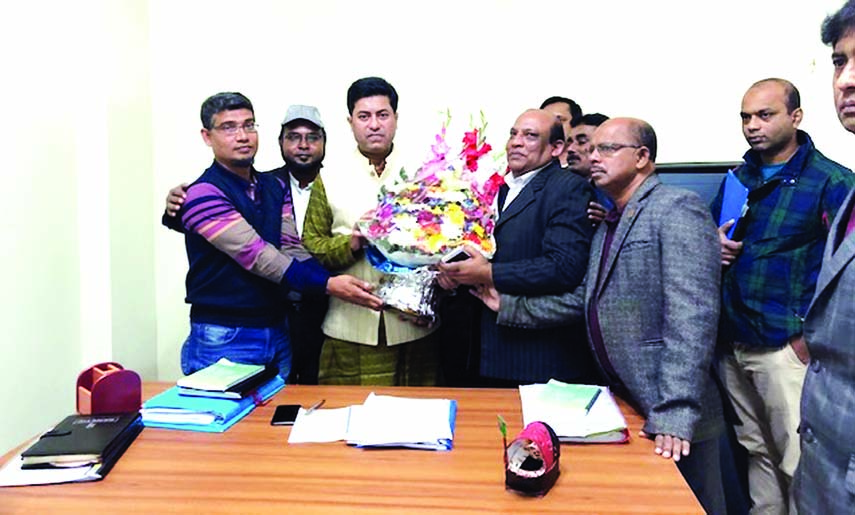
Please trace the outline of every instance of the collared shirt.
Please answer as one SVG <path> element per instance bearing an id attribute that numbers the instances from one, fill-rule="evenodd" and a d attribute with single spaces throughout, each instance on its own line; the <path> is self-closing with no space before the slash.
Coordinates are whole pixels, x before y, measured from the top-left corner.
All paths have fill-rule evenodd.
<path id="1" fill-rule="evenodd" d="M 289 173 L 290 188 L 296 228 L 298 235 L 302 237 L 304 220 L 311 193 L 313 182 L 310 182 L 305 188 L 301 188 L 298 180 L 293 175 Z"/>
<path id="2" fill-rule="evenodd" d="M 508 186 L 508 192 L 504 199 L 502 206 L 498 206 L 498 195 L 494 201 L 494 212 L 500 212 L 505 210 L 519 194 L 524 187 L 543 169 L 550 163 L 517 177 L 512 173 L 507 173 L 504 177 L 505 184 Z"/>
<path id="3" fill-rule="evenodd" d="M 855 185 L 855 175 L 848 169 L 828 159 L 817 150 L 806 133 L 798 131 L 799 148 L 782 169 L 767 180 L 762 177 L 762 163 L 758 154 L 750 150 L 744 155 L 745 163 L 735 171 L 737 178 L 749 189 L 747 213 L 740 222 L 743 250 L 731 265 L 724 269 L 722 280 L 722 314 L 721 337 L 728 342 L 738 341 L 749 347 L 781 348 L 792 337 L 802 333 L 802 321 L 813 296 L 822 260 L 828 228 L 850 189 Z M 723 193 L 722 186 L 712 204 L 713 218 L 719 220 Z"/>

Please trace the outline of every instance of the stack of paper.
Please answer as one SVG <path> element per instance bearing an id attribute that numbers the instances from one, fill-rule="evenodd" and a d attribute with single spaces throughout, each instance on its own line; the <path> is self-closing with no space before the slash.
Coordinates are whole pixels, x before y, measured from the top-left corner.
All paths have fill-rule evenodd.
<path id="1" fill-rule="evenodd" d="M 456 417 L 456 401 L 445 399 L 419 399 L 377 395 L 371 393 L 363 404 L 338 409 L 314 410 L 310 415 L 301 409 L 289 437 L 289 443 L 323 442 L 343 440 L 358 447 L 401 447 L 432 450 L 451 450 L 453 443 L 453 436 Z"/>
<path id="2" fill-rule="evenodd" d="M 94 415 L 73 415 L 66 418 L 52 430 L 46 433 L 20 454 L 12 458 L 0 471 L 0 486 L 36 485 L 100 480 L 105 476 L 142 429 L 139 412 L 124 414 Z"/>
<path id="3" fill-rule="evenodd" d="M 284 387 L 284 380 L 277 375 L 272 379 L 258 388 L 256 395 L 237 399 L 212 398 L 181 395 L 178 386 L 173 387 L 145 402 L 141 410 L 143 423 L 147 427 L 155 427 L 207 432 L 223 432 L 252 411 L 258 403 L 265 402 Z"/>
<path id="4" fill-rule="evenodd" d="M 619 443 L 628 441 L 629 435 L 625 421 L 608 388 L 589 385 L 573 385 L 551 380 L 546 384 L 523 385 L 519 387 L 523 415 L 524 425 L 537 421 L 545 422 L 551 426 L 561 442 L 594 443 Z"/>

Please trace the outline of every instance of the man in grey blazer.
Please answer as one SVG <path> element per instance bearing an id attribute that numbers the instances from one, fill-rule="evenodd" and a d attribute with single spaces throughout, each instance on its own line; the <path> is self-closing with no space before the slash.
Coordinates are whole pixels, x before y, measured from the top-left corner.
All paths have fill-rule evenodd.
<path id="1" fill-rule="evenodd" d="M 811 356 L 802 391 L 800 432 L 801 440 L 801 457 L 794 476 L 793 493 L 798 512 L 804 514 L 850 514 L 855 512 L 855 383 L 855 268 L 855 192 L 850 192 L 837 213 L 829 232 L 815 292 L 804 323 L 804 336 Z M 822 26 L 822 42 L 833 47 L 832 62 L 834 67 L 833 84 L 834 98 L 839 120 L 846 130 L 855 133 L 855 1 L 849 0 L 838 12 L 826 18 Z"/>
<path id="2" fill-rule="evenodd" d="M 642 120 L 619 118 L 604 122 L 593 135 L 592 176 L 595 184 L 613 200 L 616 206 L 599 226 L 593 240 L 585 285 L 570 295 L 533 297 L 512 296 L 481 289 L 478 293 L 487 306 L 498 310 L 498 323 L 518 327 L 545 327 L 583 317 L 588 321 L 588 338 L 600 368 L 612 388 L 634 406 L 646 419 L 641 435 L 655 440 L 655 453 L 674 460 L 708 514 L 726 512 L 720 470 L 718 439 L 723 429 L 720 396 L 712 378 L 711 365 L 719 313 L 720 250 L 715 226 L 705 205 L 696 194 L 663 185 L 655 173 L 656 139 L 653 129 Z"/>
<path id="3" fill-rule="evenodd" d="M 475 250 L 470 253 L 470 258 L 462 262 L 442 265 L 443 279 L 455 284 L 495 286 L 502 293 L 525 295 L 557 294 L 573 290 L 582 282 L 587 265 L 592 228 L 587 218 L 586 209 L 594 190 L 583 177 L 562 170 L 555 159 L 562 151 L 565 140 L 562 127 L 553 114 L 543 110 L 528 110 L 519 116 L 511 129 L 506 147 L 510 172 L 505 177 L 506 184 L 501 187 L 497 199 L 498 217 L 494 233 L 497 251 L 489 262 Z M 594 367 L 581 324 L 564 323 L 557 327 L 529 330 L 497 325 L 495 312 L 483 310 L 481 318 L 481 342 L 480 373 L 482 386 L 514 386 L 527 382 L 545 382 L 551 378 L 577 382 L 589 380 Z"/>

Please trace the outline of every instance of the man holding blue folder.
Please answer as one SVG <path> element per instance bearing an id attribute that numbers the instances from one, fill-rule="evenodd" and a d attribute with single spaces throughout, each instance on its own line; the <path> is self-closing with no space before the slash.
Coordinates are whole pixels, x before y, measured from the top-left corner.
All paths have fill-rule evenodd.
<path id="1" fill-rule="evenodd" d="M 745 188 L 734 187 L 733 177 L 727 177 L 712 204 L 713 217 L 718 221 L 723 265 L 720 340 L 723 346 L 719 372 L 739 420 L 734 427 L 738 440 L 749 452 L 749 495 L 757 513 L 788 513 L 789 488 L 799 457 L 799 400 L 809 358 L 801 327 L 816 285 L 829 225 L 855 181 L 855 174 L 818 152 L 808 134 L 797 129 L 803 117 L 798 89 L 784 79 L 765 79 L 752 85 L 742 99 L 741 113 L 743 134 L 751 148 L 744 156 L 744 163 L 732 173 Z M 726 233 L 737 224 L 731 238 Z M 736 210 L 740 216 L 725 213 Z"/>

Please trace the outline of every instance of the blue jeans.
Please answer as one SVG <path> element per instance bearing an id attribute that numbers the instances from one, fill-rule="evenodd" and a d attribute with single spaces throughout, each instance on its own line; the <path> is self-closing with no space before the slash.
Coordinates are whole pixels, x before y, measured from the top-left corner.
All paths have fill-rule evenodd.
<path id="1" fill-rule="evenodd" d="M 287 379 L 291 366 L 291 353 L 287 321 L 283 320 L 279 325 L 272 327 L 232 327 L 202 323 L 191 323 L 191 330 L 182 347 L 181 356 L 182 371 L 186 375 L 208 366 L 224 357 L 234 362 L 253 364 L 272 364 L 278 366 L 280 376 Z"/>

